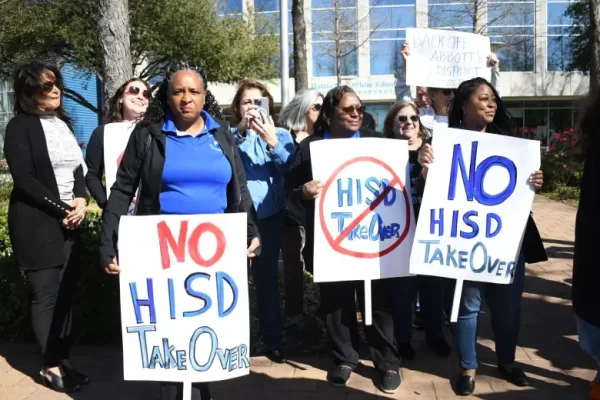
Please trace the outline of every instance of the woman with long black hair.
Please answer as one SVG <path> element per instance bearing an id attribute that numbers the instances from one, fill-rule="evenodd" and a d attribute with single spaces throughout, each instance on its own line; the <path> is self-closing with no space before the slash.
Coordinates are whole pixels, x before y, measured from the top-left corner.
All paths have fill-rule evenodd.
<path id="1" fill-rule="evenodd" d="M 476 370 L 478 366 L 476 353 L 478 317 L 484 298 L 490 311 L 499 371 L 508 381 L 518 386 L 529 386 L 529 380 L 522 370 L 514 366 L 516 349 L 520 324 L 521 298 L 524 288 L 525 262 L 533 263 L 548 260 L 538 231 L 531 216 L 526 227 L 525 235 L 514 274 L 514 281 L 510 284 L 498 284 L 470 281 L 464 281 L 458 320 L 452 327 L 462 372 L 456 383 L 457 395 L 468 396 L 474 392 Z M 458 87 L 449 118 L 449 127 L 493 134 L 510 135 L 512 126 L 512 121 L 509 113 L 495 89 L 488 81 L 482 78 L 476 78 L 464 82 Z M 432 145 L 426 144 L 419 153 L 419 161 L 423 168 L 422 176 L 426 178 L 428 171 L 434 160 Z M 543 183 L 543 171 L 533 171 L 528 181 L 534 190 L 539 190 Z"/>
<path id="2" fill-rule="evenodd" d="M 14 73 L 13 84 L 15 97 L 14 116 L 7 125 L 4 148 L 5 157 L 14 183 L 8 213 L 8 228 L 15 259 L 19 268 L 23 270 L 32 287 L 31 304 L 31 315 L 34 334 L 41 349 L 43 364 L 40 374 L 43 383 L 59 392 L 74 392 L 80 390 L 80 385 L 90 382 L 88 377 L 75 370 L 69 360 L 70 334 L 72 323 L 72 307 L 78 278 L 80 246 L 79 228 L 85 216 L 87 200 L 84 178 L 84 163 L 82 153 L 73 134 L 70 121 L 63 107 L 63 81 L 60 71 L 54 67 L 35 61 L 19 66 Z"/>
<path id="3" fill-rule="evenodd" d="M 204 70 L 191 63 L 175 63 L 170 65 L 155 97 L 151 102 L 143 119 L 133 131 L 122 160 L 103 216 L 102 239 L 100 250 L 102 266 L 108 274 L 118 274 L 117 248 L 119 219 L 126 214 L 137 189 L 141 185 L 136 204 L 136 215 L 185 214 L 212 214 L 246 212 L 248 216 L 247 236 L 249 246 L 247 250 L 249 259 L 258 254 L 259 239 L 256 224 L 256 213 L 248 191 L 243 165 L 227 123 L 212 116 L 206 111 L 207 79 Z M 183 394 L 182 384 L 164 383 L 161 388 L 161 400 L 180 400 Z M 207 384 L 193 384 L 192 395 L 193 400 L 210 400 L 210 395 Z M 215 107 L 212 97 L 211 107 Z"/>

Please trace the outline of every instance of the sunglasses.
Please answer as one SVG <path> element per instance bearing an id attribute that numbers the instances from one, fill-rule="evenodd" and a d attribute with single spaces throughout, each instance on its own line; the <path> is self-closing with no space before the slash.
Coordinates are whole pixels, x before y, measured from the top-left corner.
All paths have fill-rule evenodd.
<path id="1" fill-rule="evenodd" d="M 342 107 L 338 108 L 344 113 L 346 114 L 350 114 L 354 112 L 355 110 L 359 115 L 363 115 L 365 111 L 365 106 L 361 105 L 360 106 L 356 105 L 350 105 L 352 106 Z"/>
<path id="2" fill-rule="evenodd" d="M 142 89 L 136 86 L 131 86 L 127 89 L 126 93 L 134 96 L 139 95 L 139 94 Z M 151 97 L 151 92 L 148 90 L 143 90 L 142 94 L 146 99 L 150 99 Z"/>
<path id="3" fill-rule="evenodd" d="M 398 116 L 398 118 L 399 122 L 404 124 L 405 123 L 407 122 L 409 118 L 414 123 L 418 122 L 419 120 L 419 116 L 415 115 L 407 116 L 401 115 L 403 116 Z"/>
<path id="4" fill-rule="evenodd" d="M 453 93 L 454 93 L 454 89 L 443 89 L 441 90 L 443 94 L 443 95 L 448 96 Z"/>
<path id="5" fill-rule="evenodd" d="M 316 103 L 318 104 L 313 104 L 312 107 L 315 111 L 320 112 L 320 111 L 322 108 L 322 104 Z"/>
<path id="6" fill-rule="evenodd" d="M 47 81 L 40 84 L 39 86 L 42 92 L 42 93 L 47 94 L 51 92 L 55 86 L 60 90 L 62 90 L 62 84 L 61 82 L 57 80 L 58 81 Z"/>

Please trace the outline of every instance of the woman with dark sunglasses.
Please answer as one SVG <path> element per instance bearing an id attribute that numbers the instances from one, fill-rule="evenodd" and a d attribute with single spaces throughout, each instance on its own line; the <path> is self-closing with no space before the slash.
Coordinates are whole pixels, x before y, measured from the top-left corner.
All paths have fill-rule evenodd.
<path id="1" fill-rule="evenodd" d="M 450 111 L 450 107 L 455 96 L 455 88 L 438 88 L 430 87 L 428 88 L 418 87 L 416 91 L 421 92 L 426 91 L 430 107 L 420 107 L 421 122 L 428 130 L 431 135 L 436 125 L 440 124 L 444 127 L 448 127 L 448 116 Z M 396 94 L 396 99 L 399 101 L 405 99 L 412 101 L 412 97 L 410 87 L 406 85 L 406 62 L 408 57 L 410 57 L 410 48 L 409 43 L 405 42 L 400 52 L 403 58 L 403 62 L 402 71 L 396 74 L 396 84 L 395 88 Z M 492 73 L 491 82 L 498 93 L 500 90 L 500 80 L 499 61 L 496 54 L 492 53 L 488 57 L 487 64 L 491 68 Z"/>
<path id="2" fill-rule="evenodd" d="M 113 152 L 119 155 L 123 153 L 134 127 L 146 111 L 151 95 L 150 87 L 145 81 L 138 78 L 133 78 L 121 85 L 109 101 L 109 106 L 105 118 L 106 124 L 95 129 L 89 141 L 86 152 L 86 162 L 88 169 L 85 179 L 90 193 L 102 210 L 106 207 L 108 195 L 107 191 L 102 182 L 106 163 L 110 162 L 115 163 L 117 168 L 121 157 L 111 160 L 105 160 L 105 143 L 118 148 Z M 117 176 L 106 177 L 106 183 L 109 190 Z"/>
<path id="3" fill-rule="evenodd" d="M 445 357 L 451 355 L 451 348 L 444 338 L 443 329 L 443 300 L 444 278 L 421 275 L 412 277 L 406 277 L 398 279 L 394 296 L 394 332 L 398 350 L 397 354 L 403 360 L 412 360 L 415 356 L 415 351 L 411 345 L 413 322 L 413 303 L 418 294 L 420 309 L 420 320 L 425 331 L 426 343 L 438 356 Z M 425 145 L 431 142 L 428 131 L 420 121 L 419 108 L 413 102 L 405 100 L 393 105 L 385 118 L 383 134 L 386 138 L 408 140 L 409 156 L 410 180 L 414 213 L 415 217 L 418 218 L 421 202 L 423 185 L 419 185 L 419 179 L 422 168 L 418 161 L 418 151 Z"/>
<path id="4" fill-rule="evenodd" d="M 347 86 L 341 86 L 333 89 L 326 95 L 313 134 L 301 142 L 291 169 L 286 178 L 286 192 L 292 201 L 303 206 L 306 213 L 306 254 L 314 255 L 314 231 L 315 201 L 319 196 L 323 186 L 321 181 L 312 177 L 310 144 L 315 141 L 347 138 L 358 139 L 368 137 L 382 138 L 381 133 L 361 127 L 365 108 L 353 89 Z M 328 380 L 335 386 L 345 386 L 359 362 L 359 340 L 356 301 L 357 296 L 364 316 L 364 284 L 361 280 L 319 283 L 321 299 L 321 309 L 325 316 L 326 329 L 331 342 L 336 366 L 328 373 Z M 372 325 L 364 327 L 367 341 L 375 367 L 381 374 L 380 389 L 387 393 L 394 393 L 400 385 L 399 361 L 395 354 L 394 331 L 391 310 L 392 289 L 394 278 L 372 281 Z M 312 270 L 313 257 L 307 257 L 305 261 L 307 270 Z"/>
<path id="5" fill-rule="evenodd" d="M 284 236 L 282 247 L 284 286 L 285 311 L 288 322 L 286 329 L 288 337 L 296 337 L 300 331 L 298 326 L 302 319 L 303 311 L 303 273 L 305 266 L 302 258 L 312 257 L 312 254 L 304 254 L 305 246 L 303 246 L 305 234 L 304 223 L 304 211 L 301 205 L 293 203 L 287 199 L 286 204 L 286 216 L 284 222 Z M 298 92 L 295 96 L 281 111 L 279 117 L 279 123 L 292 133 L 296 150 L 301 142 L 313 133 L 313 128 L 323 104 L 323 95 L 314 89 L 306 89 Z"/>
<path id="6" fill-rule="evenodd" d="M 8 229 L 17 266 L 23 271 L 32 288 L 31 301 L 31 315 L 34 334 L 41 349 L 43 365 L 39 373 L 43 384 L 59 392 L 74 392 L 80 390 L 80 386 L 89 382 L 88 377 L 75 370 L 69 359 L 69 341 L 72 322 L 72 305 L 78 279 L 80 242 L 78 229 L 84 219 L 87 200 L 84 178 L 84 162 L 81 151 L 73 133 L 62 103 L 63 88 L 62 77 L 57 68 L 34 61 L 18 67 L 14 75 L 15 115 L 9 122 L 6 129 L 4 152 L 14 184 L 8 211 Z"/>

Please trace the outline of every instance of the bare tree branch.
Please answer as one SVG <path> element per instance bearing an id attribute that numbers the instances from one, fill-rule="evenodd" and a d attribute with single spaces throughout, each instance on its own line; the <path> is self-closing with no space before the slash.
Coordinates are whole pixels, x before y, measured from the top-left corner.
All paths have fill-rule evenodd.
<path id="1" fill-rule="evenodd" d="M 99 113 L 99 108 L 95 106 L 88 101 L 83 96 L 72 90 L 64 87 L 63 91 L 65 96 L 66 97 L 83 106 L 87 108 L 96 113 Z"/>

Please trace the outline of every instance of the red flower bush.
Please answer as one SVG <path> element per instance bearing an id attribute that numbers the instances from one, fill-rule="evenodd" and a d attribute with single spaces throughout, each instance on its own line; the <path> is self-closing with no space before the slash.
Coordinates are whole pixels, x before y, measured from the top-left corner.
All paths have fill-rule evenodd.
<path id="1" fill-rule="evenodd" d="M 573 150 L 578 144 L 578 139 L 573 128 L 565 131 L 554 133 L 552 142 L 548 148 L 542 149 L 541 168 L 544 173 L 544 189 L 547 191 L 553 191 L 563 189 L 571 184 L 576 184 L 576 179 L 581 172 L 581 164 L 574 159 Z"/>

